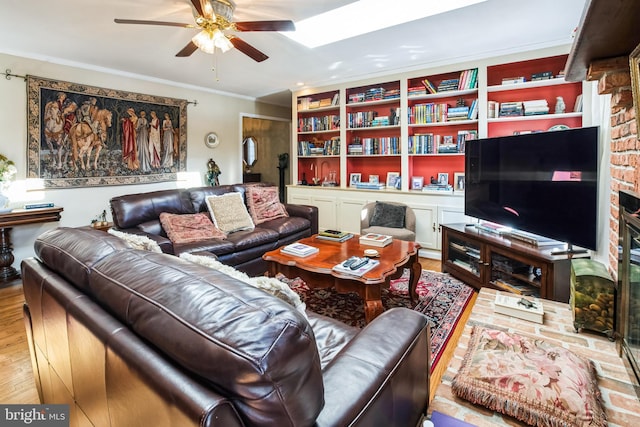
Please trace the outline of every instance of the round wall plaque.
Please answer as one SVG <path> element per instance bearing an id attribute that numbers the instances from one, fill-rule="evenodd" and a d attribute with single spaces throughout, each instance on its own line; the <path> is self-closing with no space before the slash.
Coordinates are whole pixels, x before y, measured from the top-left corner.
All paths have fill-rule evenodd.
<path id="1" fill-rule="evenodd" d="M 214 132 L 209 132 L 205 137 L 205 145 L 210 148 L 216 148 L 219 144 L 220 142 L 218 137 L 216 133 Z"/>

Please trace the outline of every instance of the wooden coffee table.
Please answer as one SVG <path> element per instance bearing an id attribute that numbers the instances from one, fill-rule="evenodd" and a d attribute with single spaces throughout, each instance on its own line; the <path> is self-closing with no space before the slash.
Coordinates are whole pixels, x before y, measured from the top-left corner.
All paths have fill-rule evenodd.
<path id="1" fill-rule="evenodd" d="M 418 259 L 419 244 L 395 239 L 391 244 L 381 248 L 367 245 L 361 245 L 357 235 L 343 243 L 335 242 L 319 239 L 314 235 L 298 242 L 319 248 L 319 252 L 307 257 L 297 257 L 283 253 L 278 249 L 265 253 L 262 258 L 269 263 L 269 274 L 275 276 L 278 272 L 290 278 L 299 277 L 306 282 L 310 288 L 326 288 L 333 287 L 340 293 L 356 292 L 364 301 L 365 318 L 368 323 L 384 311 L 381 299 L 381 287 L 389 287 L 390 280 L 398 278 L 402 275 L 404 268 L 410 268 L 409 293 L 412 303 L 417 299 L 416 288 L 422 269 Z M 376 249 L 380 254 L 378 258 L 380 264 L 360 277 L 334 272 L 331 268 L 352 256 L 364 256 L 364 249 Z"/>

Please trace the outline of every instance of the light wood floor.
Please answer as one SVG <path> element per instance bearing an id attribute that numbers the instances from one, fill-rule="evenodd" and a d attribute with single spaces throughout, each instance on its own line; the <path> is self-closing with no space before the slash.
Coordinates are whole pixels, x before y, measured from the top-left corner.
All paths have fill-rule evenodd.
<path id="1" fill-rule="evenodd" d="M 39 403 L 34 381 L 22 312 L 24 301 L 21 283 L 19 279 L 8 286 L 0 287 L 0 403 L 7 404 L 31 404 Z M 432 375 L 430 387 L 430 397 L 433 398 L 436 389 L 452 355 L 471 310 L 472 302 L 460 320 L 457 327 Z M 422 268 L 440 272 L 440 261 L 421 258 Z"/>

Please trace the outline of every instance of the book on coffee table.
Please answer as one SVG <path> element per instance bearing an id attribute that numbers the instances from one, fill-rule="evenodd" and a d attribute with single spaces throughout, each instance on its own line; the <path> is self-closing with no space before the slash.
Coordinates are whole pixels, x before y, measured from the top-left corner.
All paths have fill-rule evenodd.
<path id="1" fill-rule="evenodd" d="M 355 270 L 353 270 L 349 267 L 345 267 L 343 264 L 349 260 L 346 260 L 339 264 L 335 265 L 332 269 L 337 272 L 345 274 L 353 275 L 359 277 L 363 276 L 363 275 L 377 266 L 380 262 L 377 260 L 368 259 L 367 263 Z"/>
<path id="2" fill-rule="evenodd" d="M 367 233 L 367 234 L 360 236 L 359 240 L 360 244 L 373 246 L 382 247 L 386 246 L 392 243 L 393 237 L 388 235 L 379 234 L 373 233 Z"/>
<path id="3" fill-rule="evenodd" d="M 304 257 L 309 256 L 318 252 L 320 250 L 316 247 L 315 247 L 300 243 L 292 243 L 281 248 L 281 252 L 290 255 Z"/>

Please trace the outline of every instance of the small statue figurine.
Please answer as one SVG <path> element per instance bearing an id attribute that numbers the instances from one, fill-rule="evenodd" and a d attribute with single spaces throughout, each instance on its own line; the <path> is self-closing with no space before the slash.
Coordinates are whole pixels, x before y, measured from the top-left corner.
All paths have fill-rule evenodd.
<path id="1" fill-rule="evenodd" d="M 215 162 L 214 160 L 210 158 L 207 163 L 208 171 L 206 175 L 206 179 L 209 186 L 219 186 L 219 181 L 218 177 L 221 173 L 219 166 Z"/>

